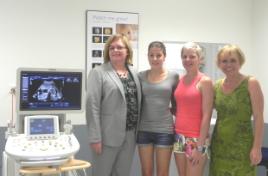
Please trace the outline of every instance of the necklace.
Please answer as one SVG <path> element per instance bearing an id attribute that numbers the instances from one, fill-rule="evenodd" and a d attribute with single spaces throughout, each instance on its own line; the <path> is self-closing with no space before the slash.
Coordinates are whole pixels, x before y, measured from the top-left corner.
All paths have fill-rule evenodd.
<path id="1" fill-rule="evenodd" d="M 123 71 L 116 71 L 117 75 L 121 78 L 127 78 L 128 74 L 128 70 L 124 70 L 126 71 L 121 72 Z"/>

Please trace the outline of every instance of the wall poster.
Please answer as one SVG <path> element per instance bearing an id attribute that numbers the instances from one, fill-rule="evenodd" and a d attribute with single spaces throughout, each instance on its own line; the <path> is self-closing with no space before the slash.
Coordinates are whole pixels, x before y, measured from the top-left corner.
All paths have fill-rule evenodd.
<path id="1" fill-rule="evenodd" d="M 203 54 L 202 63 L 200 66 L 200 71 L 201 71 L 209 76 L 214 81 L 222 77 L 223 77 L 223 73 L 217 68 L 216 63 L 216 57 L 217 53 L 221 47 L 222 47 L 226 44 L 218 43 L 213 43 L 197 42 L 200 46 L 202 48 Z M 184 73 L 184 69 L 181 62 L 181 55 L 180 57 L 182 45 L 187 42 L 180 42 L 164 41 L 165 47 L 166 45 L 167 54 L 165 64 L 167 68 L 177 71 L 180 75 Z"/>
<path id="2" fill-rule="evenodd" d="M 139 17 L 137 13 L 117 12 L 107 11 L 103 11 L 88 10 L 86 13 L 86 69 L 87 75 L 91 69 L 103 63 L 103 51 L 105 43 L 109 37 L 114 34 L 121 33 L 126 35 L 129 39 L 132 45 L 133 51 L 133 64 L 137 69 L 138 63 L 138 29 Z"/>

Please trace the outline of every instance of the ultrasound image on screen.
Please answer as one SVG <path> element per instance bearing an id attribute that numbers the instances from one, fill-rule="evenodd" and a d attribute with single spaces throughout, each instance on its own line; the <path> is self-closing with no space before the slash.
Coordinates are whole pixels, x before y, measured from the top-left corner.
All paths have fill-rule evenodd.
<path id="1" fill-rule="evenodd" d="M 32 97 L 37 101 L 45 102 L 52 101 L 59 101 L 63 99 L 62 88 L 63 90 L 63 84 L 64 80 L 59 81 L 60 84 L 57 85 L 55 81 L 51 80 L 44 80 L 42 83 L 35 92 Z"/>
<path id="2" fill-rule="evenodd" d="M 30 122 L 30 135 L 36 135 L 49 134 L 53 134 L 55 133 L 54 129 L 55 131 L 54 124 L 54 119 L 50 118 L 41 118 L 39 119 L 31 119 Z"/>
<path id="3" fill-rule="evenodd" d="M 39 110 L 78 110 L 82 108 L 81 102 L 82 96 L 82 73 L 74 72 L 75 73 L 51 72 L 35 72 L 21 72 L 20 99 L 20 110 L 28 110 L 32 111 Z"/>

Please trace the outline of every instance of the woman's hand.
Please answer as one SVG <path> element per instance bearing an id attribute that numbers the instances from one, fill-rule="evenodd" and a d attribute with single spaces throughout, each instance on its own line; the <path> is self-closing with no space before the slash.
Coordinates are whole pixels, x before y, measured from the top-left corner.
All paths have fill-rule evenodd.
<path id="1" fill-rule="evenodd" d="M 96 154 L 101 154 L 102 152 L 102 143 L 100 142 L 96 142 L 98 143 L 91 143 L 90 145 L 93 150 Z"/>
<path id="2" fill-rule="evenodd" d="M 262 155 L 261 148 L 257 147 L 254 147 L 251 149 L 250 156 L 251 165 L 255 166 L 260 163 L 262 159 Z"/>
<path id="3" fill-rule="evenodd" d="M 201 160 L 203 153 L 199 151 L 196 150 L 198 149 L 194 149 L 192 152 L 192 154 L 189 158 L 190 161 L 192 165 L 196 165 L 199 164 L 200 159 Z"/>

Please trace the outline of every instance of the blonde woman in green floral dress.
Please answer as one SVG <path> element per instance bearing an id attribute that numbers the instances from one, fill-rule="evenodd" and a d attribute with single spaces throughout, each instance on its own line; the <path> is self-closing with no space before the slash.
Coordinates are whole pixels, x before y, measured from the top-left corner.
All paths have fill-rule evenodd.
<path id="1" fill-rule="evenodd" d="M 264 100 L 262 91 L 258 81 L 253 77 L 244 75 L 240 73 L 240 67 L 244 64 L 245 60 L 244 54 L 238 46 L 234 45 L 225 45 L 219 52 L 217 56 L 217 65 L 222 70 L 226 77 L 217 81 L 215 85 L 215 106 L 217 113 L 217 120 L 212 137 L 211 148 L 210 176 L 256 176 L 256 165 L 262 160 L 261 148 L 263 140 L 263 136 L 264 122 L 263 118 Z M 251 116 L 253 116 L 254 125 L 252 129 Z"/>

